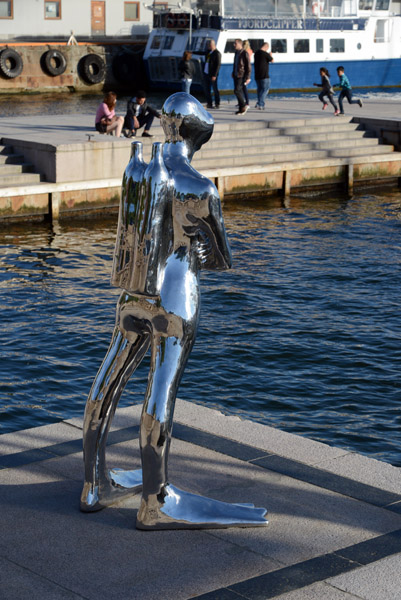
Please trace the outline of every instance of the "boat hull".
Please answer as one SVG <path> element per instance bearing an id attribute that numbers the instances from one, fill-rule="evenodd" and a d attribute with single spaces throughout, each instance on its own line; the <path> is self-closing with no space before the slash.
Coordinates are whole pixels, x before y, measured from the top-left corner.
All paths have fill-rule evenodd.
<path id="1" fill-rule="evenodd" d="M 338 79 L 336 69 L 340 65 L 344 66 L 347 75 L 353 87 L 394 87 L 401 86 L 401 58 L 384 59 L 345 61 L 340 60 L 334 61 L 326 61 L 287 63 L 273 63 L 270 68 L 271 90 L 305 90 L 313 88 L 313 83 L 320 81 L 319 70 L 322 65 L 330 71 L 332 85 L 335 85 Z M 153 90 L 171 90 L 182 89 L 179 81 L 173 81 L 167 77 L 162 81 L 154 80 L 147 59 L 145 63 L 149 80 Z M 232 64 L 222 64 L 218 80 L 219 89 L 230 93 L 233 91 Z M 202 88 L 200 75 L 193 81 L 193 89 L 198 91 Z M 254 79 L 252 66 L 252 78 L 248 89 L 256 89 L 256 83 Z"/>

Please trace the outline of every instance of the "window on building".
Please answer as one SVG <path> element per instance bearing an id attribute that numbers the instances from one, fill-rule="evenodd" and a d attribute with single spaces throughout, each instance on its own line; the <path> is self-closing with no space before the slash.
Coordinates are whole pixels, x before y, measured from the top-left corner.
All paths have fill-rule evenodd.
<path id="1" fill-rule="evenodd" d="M 45 19 L 60 19 L 61 17 L 61 0 L 45 0 L 44 4 L 45 12 Z"/>
<path id="2" fill-rule="evenodd" d="M 124 2 L 124 20 L 127 21 L 137 21 L 140 19 L 140 15 L 139 2 Z"/>
<path id="3" fill-rule="evenodd" d="M 330 39 L 330 52 L 333 53 L 341 53 L 345 51 L 345 43 L 344 39 Z"/>
<path id="4" fill-rule="evenodd" d="M 271 49 L 272 53 L 286 53 L 287 51 L 287 40 L 285 39 L 272 39 L 271 42 Z"/>
<path id="5" fill-rule="evenodd" d="M 13 18 L 13 0 L 0 0 L 0 18 Z"/>
<path id="6" fill-rule="evenodd" d="M 295 39 L 294 42 L 294 52 L 297 53 L 309 53 L 309 39 Z"/>
<path id="7" fill-rule="evenodd" d="M 316 52 L 318 53 L 322 53 L 324 51 L 323 48 L 323 39 L 317 39 L 316 42 Z"/>

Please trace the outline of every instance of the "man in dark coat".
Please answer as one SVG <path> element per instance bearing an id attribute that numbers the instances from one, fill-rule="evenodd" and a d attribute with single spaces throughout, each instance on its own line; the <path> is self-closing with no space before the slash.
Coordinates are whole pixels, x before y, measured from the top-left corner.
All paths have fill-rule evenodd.
<path id="1" fill-rule="evenodd" d="M 270 87 L 269 64 L 274 61 L 271 52 L 268 52 L 269 46 L 268 42 L 264 42 L 260 49 L 255 52 L 254 59 L 254 65 L 255 77 L 257 88 L 257 102 L 255 107 L 260 110 L 264 110 L 265 106 L 265 101 Z"/>
<path id="2" fill-rule="evenodd" d="M 204 80 L 204 91 L 207 102 L 207 108 L 211 109 L 213 106 L 211 88 L 213 88 L 215 108 L 219 108 L 220 104 L 220 96 L 218 88 L 218 76 L 221 64 L 221 53 L 217 50 L 215 40 L 211 39 L 208 43 L 208 50 L 206 57 L 203 76 Z"/>
<path id="3" fill-rule="evenodd" d="M 150 129 L 153 122 L 154 117 L 160 118 L 161 117 L 160 113 L 146 102 L 146 93 L 140 89 L 127 103 L 127 112 L 125 117 L 123 133 L 126 137 L 132 137 L 136 135 L 136 130 L 142 128 L 140 127 L 145 126 L 142 137 L 153 137 L 149 132 Z"/>
<path id="4" fill-rule="evenodd" d="M 236 39 L 234 43 L 235 54 L 233 68 L 232 76 L 234 80 L 234 93 L 238 100 L 238 110 L 235 114 L 240 115 L 245 114 L 249 107 L 247 106 L 243 91 L 243 86 L 249 84 L 251 77 L 251 67 L 249 54 L 243 47 L 243 43 L 241 39 Z"/>

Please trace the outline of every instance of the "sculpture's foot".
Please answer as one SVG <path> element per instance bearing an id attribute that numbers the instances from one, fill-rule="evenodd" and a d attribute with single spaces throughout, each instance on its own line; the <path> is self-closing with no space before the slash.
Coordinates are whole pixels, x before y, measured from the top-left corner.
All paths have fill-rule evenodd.
<path id="1" fill-rule="evenodd" d="M 170 484 L 163 488 L 162 492 L 157 496 L 152 494 L 146 502 L 143 498 L 137 517 L 136 528 L 144 530 L 179 529 L 197 529 L 266 526 L 268 522 L 265 517 L 267 512 L 265 508 L 258 508 L 251 504 L 231 504 L 211 499 L 181 490 Z"/>
<path id="2" fill-rule="evenodd" d="M 142 489 L 142 473 L 141 469 L 137 470 L 127 471 L 120 469 L 110 469 L 108 478 L 103 479 L 101 483 L 95 483 L 85 482 L 81 496 L 80 507 L 81 511 L 86 512 L 93 512 L 98 511 L 135 494 L 139 493 Z"/>

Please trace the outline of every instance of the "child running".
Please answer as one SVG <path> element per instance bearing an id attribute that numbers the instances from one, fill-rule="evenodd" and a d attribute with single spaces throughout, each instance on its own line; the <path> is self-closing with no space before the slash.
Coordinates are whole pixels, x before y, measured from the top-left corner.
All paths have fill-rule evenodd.
<path id="1" fill-rule="evenodd" d="M 322 109 L 325 110 L 329 104 L 325 101 L 324 97 L 327 97 L 329 101 L 335 109 L 334 115 L 336 116 L 339 114 L 339 110 L 334 100 L 334 91 L 331 85 L 329 72 L 326 68 L 320 67 L 321 83 L 314 83 L 314 85 L 322 88 L 322 90 L 318 96 L 323 105 Z"/>
<path id="2" fill-rule="evenodd" d="M 362 101 L 359 99 L 352 100 L 352 89 L 348 78 L 345 74 L 343 66 L 338 66 L 337 70 L 340 80 L 338 85 L 341 89 L 338 100 L 340 109 L 340 114 L 344 114 L 343 103 L 343 99 L 347 98 L 349 104 L 358 104 L 361 108 L 363 105 Z"/>

